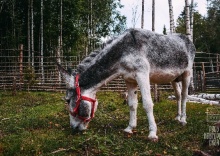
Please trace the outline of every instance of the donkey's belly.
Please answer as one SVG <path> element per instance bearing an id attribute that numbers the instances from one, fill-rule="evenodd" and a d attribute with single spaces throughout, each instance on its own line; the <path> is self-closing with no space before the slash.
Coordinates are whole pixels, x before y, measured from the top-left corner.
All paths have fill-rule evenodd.
<path id="1" fill-rule="evenodd" d="M 162 84 L 168 83 L 173 81 L 183 73 L 182 71 L 169 71 L 165 70 L 167 71 L 158 71 L 150 73 L 150 81 L 151 83 Z"/>

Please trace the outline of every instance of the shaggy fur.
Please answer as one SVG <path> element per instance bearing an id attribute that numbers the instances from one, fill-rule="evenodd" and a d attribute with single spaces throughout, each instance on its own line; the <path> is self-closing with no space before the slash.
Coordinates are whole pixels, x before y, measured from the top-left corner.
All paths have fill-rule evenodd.
<path id="1" fill-rule="evenodd" d="M 139 85 L 142 95 L 143 107 L 145 110 L 148 117 L 149 127 L 150 133 L 148 137 L 153 140 L 157 140 L 157 128 L 153 114 L 153 104 L 150 93 L 150 82 L 159 84 L 164 83 L 172 82 L 177 97 L 178 109 L 178 116 L 175 118 L 183 124 L 186 124 L 186 101 L 190 79 L 192 76 L 192 67 L 195 55 L 195 48 L 192 42 L 184 35 L 179 34 L 169 35 L 162 35 L 149 31 L 141 29 L 129 29 L 121 35 L 107 42 L 104 48 L 93 52 L 80 63 L 76 71 L 80 74 L 79 85 L 82 91 L 82 95 L 88 96 L 92 98 L 96 98 L 96 93 L 103 85 L 119 76 L 123 76 L 125 80 L 128 90 L 128 101 L 130 109 L 130 117 L 129 126 L 124 130 L 127 132 L 132 133 L 132 129 L 136 127 L 137 93 L 136 95 L 137 85 Z M 64 69 L 59 69 L 64 77 L 69 88 L 74 87 L 73 83 L 75 74 L 71 75 L 67 74 Z M 89 112 L 84 114 L 89 116 L 91 109 L 90 102 L 85 102 L 82 107 L 82 111 Z M 85 126 L 76 119 L 70 118 L 72 127 L 79 127 L 84 128 Z M 74 99 L 69 107 L 74 107 Z M 182 91 L 179 84 L 179 83 L 180 81 L 182 85 Z M 88 107 L 84 104 L 87 103 Z"/>

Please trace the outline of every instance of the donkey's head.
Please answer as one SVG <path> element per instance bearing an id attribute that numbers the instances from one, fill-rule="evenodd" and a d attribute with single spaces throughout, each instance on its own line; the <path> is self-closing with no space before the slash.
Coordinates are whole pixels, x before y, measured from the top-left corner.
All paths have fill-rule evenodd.
<path id="1" fill-rule="evenodd" d="M 94 114 L 97 108 L 98 103 L 96 99 L 93 99 L 89 97 L 83 95 L 84 90 L 81 90 L 80 86 L 79 85 L 79 74 L 76 73 L 69 70 L 70 71 L 65 70 L 61 65 L 57 64 L 59 71 L 61 74 L 66 84 L 67 88 L 65 99 L 68 105 L 67 104 L 67 108 L 69 112 L 70 119 L 70 123 L 71 127 L 75 129 L 78 128 L 79 130 L 83 130 L 87 129 L 88 124 L 90 120 L 94 117 Z"/>

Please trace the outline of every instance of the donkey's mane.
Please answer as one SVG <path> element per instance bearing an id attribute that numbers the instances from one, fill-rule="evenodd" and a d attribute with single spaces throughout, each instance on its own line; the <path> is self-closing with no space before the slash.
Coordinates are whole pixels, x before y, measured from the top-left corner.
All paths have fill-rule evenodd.
<path id="1" fill-rule="evenodd" d="M 85 70 L 89 68 L 98 57 L 97 56 L 105 51 L 102 49 L 104 49 L 114 41 L 112 40 L 114 40 L 118 37 L 112 37 L 112 38 L 103 43 L 100 48 L 95 50 L 89 54 L 89 55 L 85 57 L 77 67 L 77 71 L 80 73 L 84 72 Z"/>
<path id="2" fill-rule="evenodd" d="M 100 50 L 96 50 L 92 52 L 87 56 L 87 57 L 83 59 L 79 65 L 77 67 L 77 71 L 80 73 L 84 72 L 91 64 L 92 62 L 92 60 L 94 60 L 100 52 Z"/>

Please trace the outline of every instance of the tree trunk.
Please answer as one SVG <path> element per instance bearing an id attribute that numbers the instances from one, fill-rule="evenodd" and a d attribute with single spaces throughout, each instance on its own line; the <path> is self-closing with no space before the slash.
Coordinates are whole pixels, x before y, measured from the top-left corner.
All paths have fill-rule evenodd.
<path id="1" fill-rule="evenodd" d="M 61 0 L 60 9 L 60 44 L 61 56 L 63 56 L 63 39 L 62 41 L 63 35 L 62 33 L 63 29 L 63 2 L 62 1 L 64 0 Z"/>
<path id="2" fill-rule="evenodd" d="M 59 20 L 58 24 L 59 22 L 58 28 L 59 26 L 60 33 L 58 37 L 58 41 L 57 54 L 57 61 L 60 65 L 61 63 L 61 55 L 62 51 L 61 53 L 62 49 L 62 0 L 60 0 L 60 16 Z M 61 75 L 59 71 L 58 73 L 58 80 L 60 84 L 61 82 Z"/>
<path id="3" fill-rule="evenodd" d="M 34 23 L 33 8 L 33 0 L 31 0 L 31 5 L 30 3 L 31 11 L 31 45 L 32 59 L 32 68 L 34 68 Z"/>
<path id="4" fill-rule="evenodd" d="M 193 6 L 193 0 L 191 1 L 191 5 L 192 5 L 190 9 L 189 1 L 187 0 L 185 0 L 185 17 L 186 33 L 187 37 L 192 41 L 193 41 L 192 39 L 193 23 L 193 18 L 192 16 L 193 12 L 192 14 Z M 191 77 L 189 89 L 189 94 L 193 93 L 194 91 L 194 86 L 193 77 Z M 192 27 L 192 31 L 191 29 Z"/>
<path id="5" fill-rule="evenodd" d="M 15 24 L 16 26 L 15 21 L 15 1 L 12 1 L 12 31 L 13 41 L 14 45 L 12 45 L 16 47 L 17 46 L 16 43 L 16 37 L 15 26 L 16 28 Z"/>
<path id="6" fill-rule="evenodd" d="M 20 44 L 19 47 L 20 52 L 19 59 L 19 66 L 20 80 L 19 79 L 20 86 L 23 82 L 23 44 Z"/>
<path id="7" fill-rule="evenodd" d="M 191 95 L 191 97 L 195 97 L 200 98 L 211 100 L 220 100 L 220 94 L 213 94 L 205 93 L 201 93 L 197 95 Z"/>
<path id="8" fill-rule="evenodd" d="M 190 27 L 191 39 L 193 42 L 193 26 L 194 12 L 194 8 L 193 10 L 194 6 L 194 0 L 191 0 L 190 14 Z"/>
<path id="9" fill-rule="evenodd" d="M 90 7 L 90 17 L 91 15 L 90 20 L 91 22 L 90 23 L 91 35 L 90 33 L 91 39 L 91 49 L 89 50 L 93 51 L 95 49 L 94 44 L 95 34 L 94 33 L 95 31 L 93 29 L 93 21 L 94 23 L 93 18 L 93 0 L 91 0 Z"/>
<path id="10" fill-rule="evenodd" d="M 169 6 L 169 10 L 170 24 L 170 32 L 171 34 L 175 32 L 175 27 L 174 24 L 175 26 L 174 21 L 173 8 L 172 4 L 172 0 L 168 0 Z"/>
<path id="11" fill-rule="evenodd" d="M 152 31 L 155 31 L 155 0 L 152 0 Z M 158 89 L 157 84 L 154 84 L 154 102 L 158 102 Z"/>
<path id="12" fill-rule="evenodd" d="M 44 73 L 44 68 L 43 63 L 44 65 L 43 54 L 43 0 L 41 0 L 41 22 L 40 31 L 41 37 L 40 41 L 41 39 L 40 47 L 41 61 L 40 60 L 41 64 L 40 62 L 41 68 L 41 83 L 44 83 L 45 78 Z"/>
<path id="13" fill-rule="evenodd" d="M 88 9 L 90 10 L 88 16 L 88 50 L 86 50 L 86 55 L 85 53 L 86 57 L 88 55 L 90 51 L 93 51 L 93 35 L 94 37 L 93 30 L 93 15 L 92 17 L 93 9 L 93 0 L 89 0 L 88 3 L 89 3 L 89 7 Z"/>
<path id="14" fill-rule="evenodd" d="M 61 63 L 61 58 L 60 45 L 60 36 L 58 36 L 58 42 L 57 53 L 57 57 L 56 55 L 57 59 L 57 61 L 60 65 Z M 59 71 L 58 74 L 58 82 L 61 83 L 61 75 Z"/>
<path id="15" fill-rule="evenodd" d="M 187 99 L 188 98 L 192 103 L 193 101 L 201 103 L 206 104 L 218 105 L 219 107 L 220 103 L 219 101 L 208 100 L 203 98 L 201 98 L 197 97 L 188 95 Z"/>
<path id="16" fill-rule="evenodd" d="M 31 34 L 30 29 L 30 0 L 28 0 L 28 34 L 27 32 L 28 36 L 28 65 L 30 68 L 31 60 L 31 37 L 30 32 Z"/>
<path id="17" fill-rule="evenodd" d="M 155 0 L 152 0 L 152 31 L 155 31 Z"/>
<path id="18" fill-rule="evenodd" d="M 189 1 L 187 0 L 185 0 L 185 22 L 186 30 L 186 34 L 191 41 L 190 25 L 189 10 Z"/>
<path id="19" fill-rule="evenodd" d="M 142 12 L 141 23 L 141 27 L 143 30 L 144 26 L 144 0 L 142 0 Z"/>
<path id="20" fill-rule="evenodd" d="M 139 17 L 137 16 L 138 6 L 139 5 L 135 5 L 132 9 L 132 21 L 131 19 L 132 27 L 135 28 L 136 26 L 136 24 Z"/>

